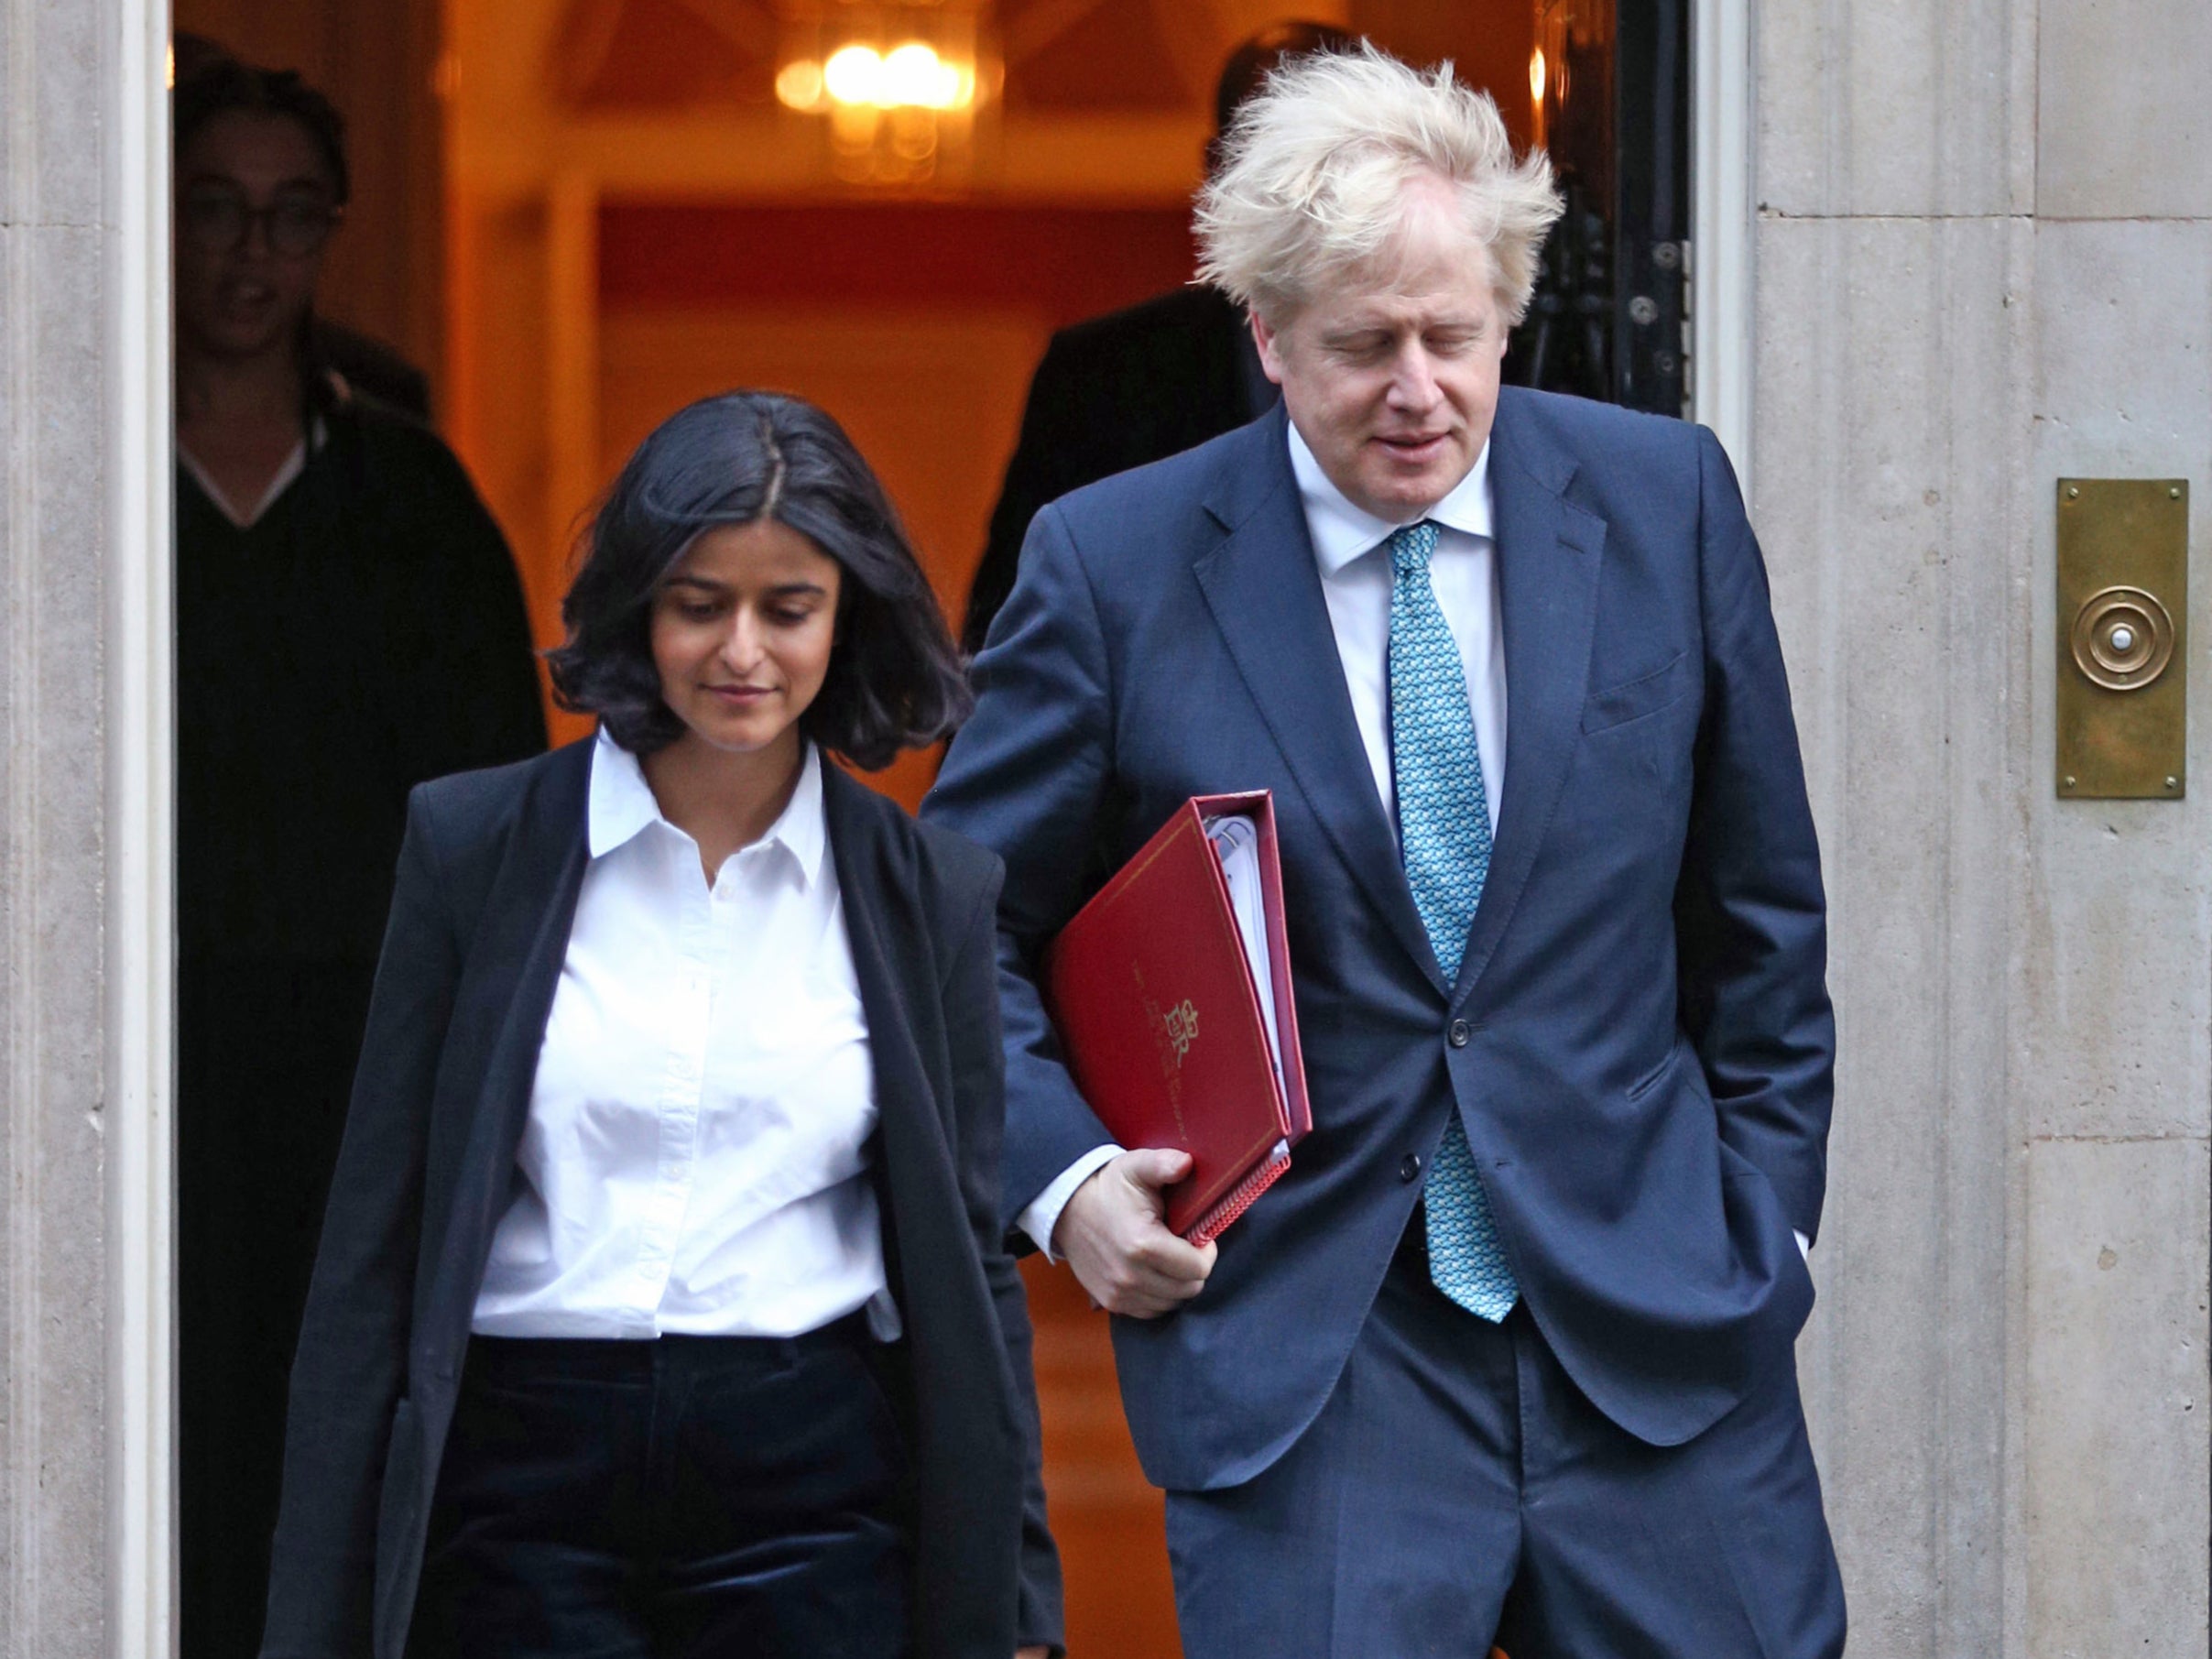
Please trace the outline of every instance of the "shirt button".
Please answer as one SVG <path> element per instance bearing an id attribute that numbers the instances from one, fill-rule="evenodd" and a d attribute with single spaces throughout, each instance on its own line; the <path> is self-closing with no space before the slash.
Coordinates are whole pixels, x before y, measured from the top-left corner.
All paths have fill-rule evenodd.
<path id="1" fill-rule="evenodd" d="M 1448 1027 L 1447 1039 L 1453 1048 L 1465 1048 L 1470 1041 L 1471 1028 L 1464 1019 L 1455 1019 Z"/>
<path id="2" fill-rule="evenodd" d="M 1398 1173 L 1401 1183 L 1410 1184 L 1418 1178 L 1422 1171 L 1422 1162 L 1419 1154 L 1408 1152 L 1401 1161 Z"/>

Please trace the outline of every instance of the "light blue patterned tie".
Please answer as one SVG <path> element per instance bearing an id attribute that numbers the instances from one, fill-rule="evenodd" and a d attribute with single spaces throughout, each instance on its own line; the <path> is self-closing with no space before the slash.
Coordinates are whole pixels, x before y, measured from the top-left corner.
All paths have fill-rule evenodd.
<path id="1" fill-rule="evenodd" d="M 1388 643 L 1393 763 L 1402 861 L 1412 896 L 1446 983 L 1455 982 L 1491 860 L 1491 833 L 1486 787 L 1459 651 L 1433 594 L 1428 569 L 1440 535 L 1434 524 L 1424 521 L 1395 530 L 1389 540 L 1393 577 Z M 1456 1109 L 1453 1111 L 1430 1173 L 1424 1194 L 1432 1277 L 1439 1289 L 1455 1304 L 1493 1323 L 1504 1320 L 1519 1293 Z"/>

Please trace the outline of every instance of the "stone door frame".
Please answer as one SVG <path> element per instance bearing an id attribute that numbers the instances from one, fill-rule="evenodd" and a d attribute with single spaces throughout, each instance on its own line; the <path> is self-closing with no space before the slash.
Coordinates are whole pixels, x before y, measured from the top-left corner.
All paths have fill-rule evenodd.
<path id="1" fill-rule="evenodd" d="M 106 304 L 110 530 L 104 591 L 105 859 L 106 1220 L 108 1652 L 133 1659 L 169 1654 L 175 1649 L 174 994 L 171 398 L 168 68 L 169 0 L 113 0 Z"/>
<path id="2" fill-rule="evenodd" d="M 1692 316 L 1693 413 L 1697 421 L 1714 429 L 1738 471 L 1747 501 L 1750 496 L 1753 354 L 1752 263 L 1752 49 L 1749 0 L 1694 0 L 1692 22 Z"/>

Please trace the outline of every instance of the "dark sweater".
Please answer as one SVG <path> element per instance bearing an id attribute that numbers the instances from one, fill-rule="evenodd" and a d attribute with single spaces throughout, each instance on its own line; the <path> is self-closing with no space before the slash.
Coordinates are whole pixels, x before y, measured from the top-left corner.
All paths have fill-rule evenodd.
<path id="1" fill-rule="evenodd" d="M 544 748 L 545 730 L 521 588 L 503 539 L 454 457 L 435 436 L 401 414 L 353 398 L 323 409 L 326 438 L 280 498 L 249 529 L 237 528 L 180 468 L 176 548 L 179 971 L 178 1173 L 182 1651 L 188 1659 L 230 1659 L 257 1645 L 281 1453 L 285 1387 L 366 1011 L 412 785 L 434 776 L 528 756 Z"/>
<path id="2" fill-rule="evenodd" d="M 327 438 L 284 495 L 250 528 L 240 529 L 180 470 L 177 529 L 178 828 L 180 948 L 190 957 L 375 962 L 410 788 L 430 777 L 528 756 L 545 748 L 545 730 L 521 587 L 503 538 L 454 457 L 432 433 L 407 418 L 356 398 L 324 416 Z"/>

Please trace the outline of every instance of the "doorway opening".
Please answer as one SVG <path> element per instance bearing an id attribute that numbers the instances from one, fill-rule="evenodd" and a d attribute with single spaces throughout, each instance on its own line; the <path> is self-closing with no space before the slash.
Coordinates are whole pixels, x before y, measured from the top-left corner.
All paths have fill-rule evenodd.
<path id="1" fill-rule="evenodd" d="M 1187 211 L 1211 131 L 1215 79 L 1233 46 L 1278 12 L 1232 0 L 1011 0 L 953 8 L 972 21 L 972 115 L 903 136 L 886 123 L 844 133 L 804 82 L 801 39 L 823 9 L 771 0 L 411 0 L 367 9 L 333 0 L 176 0 L 175 24 L 257 63 L 300 69 L 346 113 L 354 160 L 354 198 L 332 255 L 321 308 L 425 371 L 431 420 L 463 461 L 512 548 L 539 644 L 553 644 L 577 522 L 623 457 L 659 418 L 691 398 L 738 384 L 796 391 L 836 414 L 890 488 L 956 627 L 1014 442 L 1029 378 L 1054 330 L 1185 284 L 1193 265 Z M 1343 0 L 1280 9 L 1360 32 L 1412 62 L 1447 58 L 1496 97 L 1518 144 L 1545 143 L 1572 201 L 1509 363 L 1509 378 L 1673 414 L 1712 397 L 1693 318 L 1692 82 L 1693 24 L 1688 0 L 1629 7 L 1607 0 Z M 1177 1654 L 1158 1495 L 1142 1479 L 1122 1423 L 1106 1328 L 1068 1274 L 1029 1263 L 1053 1524 L 1067 1561 L 1070 1648 L 1144 1659 Z M 880 780 L 911 806 L 934 766 L 915 756 Z M 580 721 L 547 705 L 554 741 L 582 735 Z"/>

